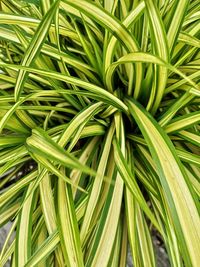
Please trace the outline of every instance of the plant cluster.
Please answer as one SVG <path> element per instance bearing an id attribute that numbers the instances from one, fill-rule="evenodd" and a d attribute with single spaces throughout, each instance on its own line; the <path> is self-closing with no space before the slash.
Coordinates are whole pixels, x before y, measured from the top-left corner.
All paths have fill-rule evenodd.
<path id="1" fill-rule="evenodd" d="M 152 239 L 152 229 L 158 232 L 164 243 L 172 266 L 179 267 L 198 267 L 200 263 L 200 207 L 199 203 L 200 191 L 200 137 L 199 132 L 200 110 L 200 90 L 199 86 L 200 72 L 200 9 L 199 0 L 103 0 L 22 0 L 0 0 L 0 7 L 0 207 L 0 226 L 5 225 L 8 221 L 12 221 L 12 226 L 0 255 L 0 267 L 11 258 L 11 266 L 22 267 L 40 266 L 97 267 L 126 267 L 127 248 L 129 243 L 132 254 L 134 266 L 157 266 Z M 10 241 L 13 232 L 16 236 Z"/>

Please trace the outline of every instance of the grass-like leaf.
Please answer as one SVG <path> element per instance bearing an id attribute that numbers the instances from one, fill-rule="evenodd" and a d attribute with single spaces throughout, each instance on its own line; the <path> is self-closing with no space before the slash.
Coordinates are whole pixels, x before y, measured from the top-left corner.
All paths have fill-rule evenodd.
<path id="1" fill-rule="evenodd" d="M 177 231 L 177 235 L 180 242 L 180 246 L 186 256 L 185 261 L 188 261 L 188 266 L 193 265 L 195 266 L 199 260 L 199 256 L 198 253 L 190 253 L 193 251 L 199 251 L 199 232 L 200 222 L 198 212 L 199 208 L 198 203 L 192 188 L 188 187 L 188 178 L 175 152 L 171 142 L 167 136 L 156 122 L 149 116 L 147 112 L 131 100 L 127 100 L 131 114 L 136 121 L 142 132 L 146 140 L 153 157 L 158 170 L 158 173 L 166 196 L 166 200 L 168 204 L 172 219 Z"/>

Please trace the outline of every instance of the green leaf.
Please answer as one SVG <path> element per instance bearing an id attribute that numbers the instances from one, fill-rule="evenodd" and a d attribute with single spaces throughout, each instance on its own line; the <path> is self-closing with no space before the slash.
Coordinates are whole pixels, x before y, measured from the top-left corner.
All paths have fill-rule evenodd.
<path id="1" fill-rule="evenodd" d="M 123 194 L 124 184 L 122 179 L 119 173 L 113 172 L 113 166 L 109 170 L 111 176 L 111 180 L 113 178 L 115 182 L 114 186 L 110 186 L 109 189 L 103 210 L 101 213 L 100 219 L 98 222 L 94 237 L 93 238 L 86 264 L 87 267 L 92 266 L 96 267 L 97 266 L 108 266 L 109 260 L 111 256 L 113 246 L 115 241 L 115 237 L 117 233 L 117 230 L 120 217 L 121 205 Z M 115 125 L 117 133 L 117 137 L 119 138 L 121 144 L 121 148 L 124 154 L 125 152 L 125 147 L 124 128 L 123 123 L 121 118 L 121 114 L 117 113 L 115 116 Z M 111 164 L 113 165 L 113 160 L 111 157 Z"/>
<path id="2" fill-rule="evenodd" d="M 20 213 L 18 222 L 17 227 L 16 245 L 15 250 L 15 263 L 17 267 L 24 266 L 27 262 L 31 255 L 31 242 L 32 222 L 32 214 L 34 207 L 34 191 L 32 192 L 33 183 L 32 182 L 29 186 L 26 194 L 29 195 L 25 202 L 24 201 L 23 206 Z"/>
<path id="3" fill-rule="evenodd" d="M 180 3 L 178 0 L 177 3 L 178 3 L 176 7 L 175 12 L 174 12 L 172 21 L 171 21 L 169 29 L 167 33 L 168 45 L 171 52 L 172 52 L 176 42 L 184 20 L 186 11 L 188 7 L 189 2 L 188 0 L 184 0 Z"/>
<path id="4" fill-rule="evenodd" d="M 133 195 L 138 202 L 140 206 L 144 211 L 156 228 L 159 229 L 159 227 L 156 220 L 154 216 L 150 210 L 142 194 L 134 176 L 134 175 L 126 162 L 125 158 L 124 158 L 119 145 L 117 141 L 115 139 L 113 143 L 114 147 L 114 152 L 115 162 L 118 170 L 127 187 Z"/>
<path id="5" fill-rule="evenodd" d="M 87 236 L 89 229 L 91 226 L 93 217 L 95 214 L 100 195 L 102 186 L 104 179 L 106 168 L 111 147 L 111 144 L 114 132 L 114 124 L 111 124 L 111 125 L 108 132 L 104 142 L 104 146 L 103 150 L 100 155 L 100 159 L 98 164 L 97 173 L 91 190 L 89 199 L 88 200 L 87 207 L 83 220 L 80 233 L 81 235 L 81 242 L 83 243 L 85 240 Z"/>
<path id="6" fill-rule="evenodd" d="M 51 76 L 52 79 L 56 79 L 70 83 L 80 87 L 83 88 L 88 91 L 96 94 L 100 100 L 115 106 L 120 109 L 127 111 L 127 108 L 125 104 L 119 99 L 112 94 L 108 92 L 104 89 L 91 83 L 87 82 L 84 81 L 74 77 L 69 77 L 60 73 L 53 71 L 42 70 L 23 66 L 19 65 L 15 65 L 3 63 L 0 62 L 0 66 L 12 68 L 25 70 L 31 72 L 33 72 L 37 74 L 43 75 L 46 77 Z M 18 104 L 19 102 L 15 103 Z"/>
<path id="7" fill-rule="evenodd" d="M 165 125 L 165 131 L 166 133 L 170 133 L 178 131 L 189 128 L 193 125 L 198 124 L 200 121 L 200 113 L 198 110 L 197 112 L 193 112 L 182 116 L 177 117 L 170 122 L 166 127 Z"/>
<path id="8" fill-rule="evenodd" d="M 83 256 L 81 248 L 80 236 L 78 226 L 78 222 L 77 222 L 75 210 L 71 188 L 68 185 L 66 189 L 66 185 L 63 180 L 59 179 L 58 182 L 57 196 L 58 202 L 58 212 L 57 217 L 58 217 L 60 233 L 61 245 L 65 260 L 66 264 L 70 266 L 84 266 L 83 260 Z"/>
<path id="9" fill-rule="evenodd" d="M 150 26 L 150 32 L 152 36 L 153 50 L 155 51 L 155 55 L 156 55 L 161 58 L 166 62 L 170 61 L 169 60 L 169 52 L 166 33 L 165 30 L 164 25 L 155 2 L 156 1 L 150 0 L 145 0 L 146 10 L 148 15 Z M 152 109 L 153 114 L 157 109 L 160 103 L 163 96 L 167 81 L 168 72 L 166 67 L 164 66 L 160 66 L 156 71 L 156 76 L 155 74 L 154 82 L 156 82 L 156 93 Z M 155 80 L 156 78 L 157 82 Z"/>
<path id="10" fill-rule="evenodd" d="M 124 25 L 118 20 L 104 9 L 92 2 L 85 1 L 81 0 L 77 0 L 73 1 L 64 0 L 63 2 L 64 2 L 77 9 L 85 14 L 89 17 L 93 18 L 96 21 L 101 25 L 107 28 L 112 34 L 116 35 L 117 39 L 122 43 L 129 53 L 130 52 L 137 51 L 139 50 L 137 42 L 134 37 L 135 36 L 131 35 Z M 141 85 L 142 73 L 142 68 L 141 64 L 137 64 L 136 66 L 136 70 L 137 76 L 136 83 L 135 87 L 138 92 Z"/>
<path id="11" fill-rule="evenodd" d="M 178 135 L 184 139 L 198 146 L 200 146 L 200 135 L 196 134 L 186 131 L 180 131 Z"/>
<path id="12" fill-rule="evenodd" d="M 27 49 L 22 62 L 22 66 L 30 66 L 34 61 L 36 56 L 39 52 L 42 45 L 48 33 L 48 30 L 51 24 L 54 15 L 56 10 L 57 9 L 60 2 L 60 0 L 57 0 L 52 6 L 46 14 L 41 22 L 38 27 L 35 34 L 30 43 Z M 27 78 L 28 74 L 25 70 L 19 70 L 19 71 L 16 82 L 15 89 L 15 100 L 18 101 L 24 84 Z"/>
<path id="13" fill-rule="evenodd" d="M 42 261 L 47 258 L 47 256 L 55 250 L 58 245 L 59 241 L 60 241 L 59 237 L 58 232 L 56 232 L 54 233 L 48 237 L 45 241 L 31 257 L 28 261 L 24 266 L 27 267 L 35 266 Z"/>
<path id="14" fill-rule="evenodd" d="M 46 225 L 49 235 L 53 234 L 56 230 L 58 230 L 55 206 L 54 203 L 54 197 L 53 192 L 51 186 L 51 178 L 49 174 L 47 172 L 40 182 L 39 186 L 40 188 L 40 193 L 42 208 Z M 61 247 L 59 245 L 55 251 L 56 258 L 58 262 L 61 266 L 64 265 L 64 259 L 62 253 Z"/>
<path id="15" fill-rule="evenodd" d="M 200 223 L 198 209 L 199 209 L 195 195 L 191 187 L 188 186 L 188 178 L 169 138 L 162 129 L 156 122 L 142 107 L 132 100 L 125 100 L 132 116 L 136 121 L 144 136 L 153 158 L 156 165 L 159 176 L 168 206 L 169 208 L 170 216 L 173 221 L 176 233 L 184 259 L 188 266 L 197 266 L 200 259 L 200 254 L 198 253 L 200 246 L 200 240 L 199 231 Z"/>
<path id="16" fill-rule="evenodd" d="M 95 172 L 88 167 L 83 165 L 73 156 L 69 153 L 65 151 L 62 147 L 57 144 L 48 136 L 46 132 L 41 129 L 37 128 L 32 131 L 32 136 L 28 138 L 27 137 L 26 144 L 27 142 L 27 147 L 30 151 L 40 155 L 41 156 L 48 159 L 48 158 L 55 161 L 55 162 L 60 163 L 69 168 L 72 168 L 79 169 L 84 172 L 88 174 L 95 175 Z"/>
<path id="17" fill-rule="evenodd" d="M 4 136 L 0 136 L 0 148 L 8 147 L 13 146 L 14 146 L 24 143 L 25 139 L 26 139 L 25 136 L 9 135 L 11 136 L 2 135 Z"/>
<path id="18" fill-rule="evenodd" d="M 140 62 L 158 64 L 156 65 L 164 66 L 173 72 L 177 73 L 179 75 L 185 79 L 188 83 L 196 89 L 187 90 L 193 92 L 194 92 L 198 94 L 200 93 L 198 85 L 196 84 L 188 77 L 183 73 L 173 66 L 162 59 L 158 57 L 148 53 L 138 52 L 134 52 L 136 53 L 130 53 L 122 57 L 116 62 L 113 63 L 108 69 L 106 75 L 106 80 L 108 88 L 111 88 L 112 86 L 111 80 L 114 72 L 116 68 L 117 67 L 121 64 L 123 64 L 133 62 Z"/>

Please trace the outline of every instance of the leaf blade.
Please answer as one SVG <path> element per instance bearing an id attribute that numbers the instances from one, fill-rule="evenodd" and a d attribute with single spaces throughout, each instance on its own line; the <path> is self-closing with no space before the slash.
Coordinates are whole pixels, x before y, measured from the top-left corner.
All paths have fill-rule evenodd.
<path id="1" fill-rule="evenodd" d="M 198 253 L 200 246 L 200 237 L 199 233 L 200 221 L 198 213 L 197 204 L 194 198 L 194 193 L 186 182 L 187 178 L 182 166 L 174 150 L 172 143 L 162 129 L 142 107 L 132 100 L 126 100 L 126 102 L 129 107 L 132 117 L 135 119 L 143 134 L 149 147 L 155 162 L 164 191 L 165 189 L 166 198 L 172 214 L 177 236 L 179 240 L 184 259 L 188 264 L 188 266 L 197 266 L 200 259 L 200 253 Z"/>

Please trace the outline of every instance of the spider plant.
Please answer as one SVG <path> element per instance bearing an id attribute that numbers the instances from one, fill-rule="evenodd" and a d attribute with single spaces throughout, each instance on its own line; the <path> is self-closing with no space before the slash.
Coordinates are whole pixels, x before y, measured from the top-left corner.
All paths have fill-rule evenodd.
<path id="1" fill-rule="evenodd" d="M 8 221 L 12 221 L 12 226 L 0 254 L 0 266 L 4 266 L 10 258 L 12 267 L 50 266 L 87 267 L 126 267 L 127 248 L 129 243 L 133 259 L 134 266 L 157 266 L 152 237 L 152 231 L 156 231 L 165 244 L 171 266 L 198 267 L 200 262 L 200 221 L 199 217 L 200 177 L 200 137 L 199 132 L 200 110 L 200 90 L 199 86 L 200 74 L 200 11 L 199 0 L 156 0 L 96 0 L 92 1 L 80 0 L 0 0 L 0 134 L 0 226 L 5 225 Z M 13 232 L 16 236 L 11 240 Z"/>

